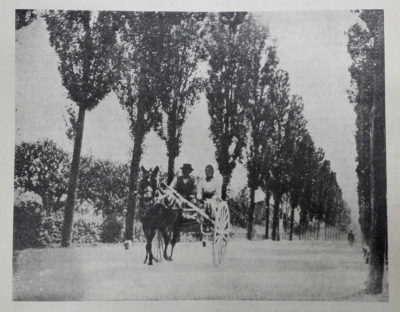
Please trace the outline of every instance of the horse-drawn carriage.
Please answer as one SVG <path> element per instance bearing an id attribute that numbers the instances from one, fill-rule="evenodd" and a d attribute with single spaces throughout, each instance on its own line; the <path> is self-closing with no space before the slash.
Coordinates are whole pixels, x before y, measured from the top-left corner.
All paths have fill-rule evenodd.
<path id="1" fill-rule="evenodd" d="M 212 255 L 214 264 L 217 266 L 221 263 L 225 255 L 228 241 L 230 237 L 230 232 L 231 228 L 229 208 L 226 202 L 218 198 L 207 200 L 202 204 L 211 208 L 212 213 L 206 213 L 204 207 L 203 209 L 194 203 L 187 200 L 175 190 L 163 183 L 157 183 L 157 194 L 155 198 L 155 206 L 160 203 L 167 203 L 168 209 L 172 209 L 179 212 L 185 221 L 183 225 L 178 231 L 184 231 L 185 224 L 198 224 L 197 231 L 203 237 L 212 237 Z M 155 231 L 154 236 L 147 237 L 147 239 L 153 237 L 150 243 L 150 247 L 151 251 L 149 256 L 157 262 L 166 257 L 166 240 L 163 231 L 158 227 Z M 208 230 L 203 229 L 206 223 Z M 175 243 L 176 242 L 172 242 L 172 250 Z"/>

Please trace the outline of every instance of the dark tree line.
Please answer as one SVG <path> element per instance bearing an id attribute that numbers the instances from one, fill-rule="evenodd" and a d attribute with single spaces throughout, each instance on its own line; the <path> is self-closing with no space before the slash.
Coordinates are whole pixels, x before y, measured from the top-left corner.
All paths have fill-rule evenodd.
<path id="1" fill-rule="evenodd" d="M 357 168 L 358 184 L 359 220 L 364 240 L 370 249 L 370 259 L 369 263 L 370 269 L 367 291 L 373 293 L 380 293 L 382 289 L 382 282 L 384 267 L 384 257 L 387 246 L 387 214 L 386 191 L 386 152 L 385 129 L 385 79 L 384 72 L 385 68 L 384 55 L 384 19 L 383 10 L 364 10 L 357 13 L 360 19 L 359 23 L 353 25 L 348 32 L 348 50 L 353 62 L 349 69 L 352 80 L 352 87 L 349 93 L 349 98 L 355 105 L 357 131 L 355 136 L 357 149 Z"/>

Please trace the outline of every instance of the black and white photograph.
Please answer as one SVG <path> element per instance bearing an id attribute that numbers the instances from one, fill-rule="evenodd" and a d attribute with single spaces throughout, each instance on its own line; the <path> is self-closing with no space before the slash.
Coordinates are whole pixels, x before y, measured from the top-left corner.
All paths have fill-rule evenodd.
<path id="1" fill-rule="evenodd" d="M 15 9 L 15 122 L 12 254 L 12 298 L 13 302 L 240 300 L 262 301 L 389 302 L 391 241 L 388 237 L 385 90 L 385 9 L 355 8 L 351 10 L 256 10 L 182 11 Z"/>

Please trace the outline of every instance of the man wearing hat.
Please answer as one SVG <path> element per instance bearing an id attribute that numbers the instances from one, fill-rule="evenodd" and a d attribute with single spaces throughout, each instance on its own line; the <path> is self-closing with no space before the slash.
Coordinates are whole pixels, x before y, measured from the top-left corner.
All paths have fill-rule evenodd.
<path id="1" fill-rule="evenodd" d="M 194 178 L 190 174 L 193 170 L 191 164 L 189 164 L 185 163 L 181 168 L 182 175 L 175 177 L 171 184 L 172 189 L 173 188 L 181 195 L 186 199 L 190 201 L 193 201 L 195 197 L 196 193 L 196 183 Z"/>

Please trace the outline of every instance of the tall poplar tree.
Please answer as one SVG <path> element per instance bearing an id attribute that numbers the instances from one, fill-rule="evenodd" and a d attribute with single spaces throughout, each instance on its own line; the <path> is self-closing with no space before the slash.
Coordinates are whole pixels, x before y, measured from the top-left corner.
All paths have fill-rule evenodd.
<path id="1" fill-rule="evenodd" d="M 110 28 L 110 14 L 105 12 L 96 13 L 88 11 L 47 11 L 45 17 L 51 46 L 55 48 L 58 58 L 58 69 L 61 75 L 63 85 L 67 90 L 69 99 L 76 103 L 79 109 L 74 131 L 75 135 L 70 177 L 67 196 L 62 237 L 62 246 L 67 248 L 70 244 L 73 220 L 74 206 L 79 170 L 79 166 L 83 135 L 85 116 L 86 112 L 92 110 L 110 92 L 113 76 L 109 66 L 115 37 Z"/>
<path id="2" fill-rule="evenodd" d="M 306 167 L 304 166 L 306 163 L 306 155 L 305 150 L 309 139 L 311 139 L 306 129 L 306 122 L 302 115 L 303 105 L 301 97 L 297 96 L 293 96 L 291 102 L 288 121 L 286 129 L 287 140 L 286 141 L 286 145 L 288 161 L 288 188 L 290 207 L 291 205 L 289 220 L 289 240 L 292 240 L 293 236 L 294 212 L 299 203 L 300 197 L 303 190 L 306 173 Z"/>
<path id="3" fill-rule="evenodd" d="M 199 99 L 199 93 L 205 88 L 205 81 L 201 77 L 199 66 L 200 62 L 206 58 L 204 40 L 206 33 L 206 13 L 197 13 L 175 12 L 166 14 L 166 27 L 170 30 L 166 34 L 165 39 L 164 54 L 165 60 L 163 69 L 161 73 L 163 77 L 161 82 L 164 86 L 161 90 L 160 96 L 163 110 L 166 116 L 166 127 L 157 127 L 158 134 L 166 141 L 168 161 L 168 184 L 173 180 L 175 172 L 175 159 L 179 156 L 182 139 L 182 128 L 190 109 Z"/>
<path id="4" fill-rule="evenodd" d="M 356 120 L 357 130 L 356 138 L 358 157 L 358 168 L 357 172 L 359 179 L 359 201 L 362 205 L 370 196 L 370 214 L 363 212 L 369 208 L 368 203 L 360 207 L 360 219 L 364 233 L 368 233 L 370 251 L 369 276 L 367 291 L 371 293 L 381 293 L 384 268 L 384 258 L 387 247 L 387 240 L 386 161 L 385 114 L 385 85 L 384 36 L 384 17 L 383 10 L 363 10 L 358 14 L 362 22 L 351 27 L 348 33 L 349 37 L 348 50 L 352 58 L 353 62 L 349 69 L 354 87 L 351 93 L 351 98 L 356 105 L 357 121 Z M 368 232 L 368 222 L 370 223 Z"/>
<path id="5" fill-rule="evenodd" d="M 222 199 L 226 199 L 227 189 L 237 160 L 241 158 L 243 149 L 246 145 L 245 108 L 249 100 L 249 91 L 247 87 L 246 75 L 248 59 L 249 43 L 246 30 L 248 26 L 247 19 L 249 15 L 245 12 L 228 12 L 210 16 L 210 38 L 207 45 L 209 57 L 209 75 L 206 95 L 208 102 L 208 111 L 211 118 L 210 130 L 212 139 L 216 148 L 216 158 L 219 170 L 223 178 L 221 194 Z"/>
<path id="6" fill-rule="evenodd" d="M 156 128 L 162 121 L 160 95 L 162 93 L 163 79 L 163 61 L 165 61 L 165 42 L 168 34 L 167 13 L 157 12 L 118 12 L 115 22 L 118 28 L 118 42 L 113 63 L 117 73 L 116 82 L 114 86 L 114 90 L 123 108 L 127 111 L 133 143 L 132 156 L 130 166 L 128 206 L 126 215 L 125 239 L 133 241 L 134 224 L 140 164 L 143 152 L 143 143 L 146 135 L 151 129 Z"/>
<path id="7" fill-rule="evenodd" d="M 290 89 L 288 72 L 278 69 L 272 79 L 271 87 L 269 90 L 269 97 L 272 104 L 273 128 L 274 130 L 271 137 L 271 151 L 269 185 L 274 201 L 272 227 L 272 240 L 279 240 L 279 212 L 282 196 L 287 192 L 288 186 L 288 165 L 289 167 L 288 151 L 285 147 L 286 143 L 285 141 L 289 138 L 286 131 L 286 127 L 288 123 L 290 104 L 290 98 L 289 93 Z"/>
<path id="8" fill-rule="evenodd" d="M 250 206 L 248 212 L 248 219 L 247 238 L 251 240 L 251 235 L 253 227 L 254 214 L 255 202 L 254 204 L 255 191 L 258 187 L 262 187 L 266 193 L 266 203 L 269 205 L 268 187 L 265 187 L 268 183 L 269 166 L 270 144 L 271 137 L 274 130 L 273 123 L 272 104 L 268 97 L 268 91 L 271 86 L 272 78 L 274 76 L 278 62 L 276 55 L 276 49 L 275 45 L 267 46 L 264 51 L 264 46 L 267 35 L 267 29 L 260 28 L 260 40 L 258 52 L 250 58 L 254 63 L 250 68 L 250 81 L 249 88 L 251 95 L 251 101 L 248 107 L 247 119 L 249 126 L 249 137 L 246 166 L 248 174 L 248 186 L 250 190 Z M 261 57 L 266 57 L 265 64 L 261 67 Z M 268 227 L 269 218 L 267 216 L 266 221 Z M 266 237 L 268 232 L 266 231 Z"/>

